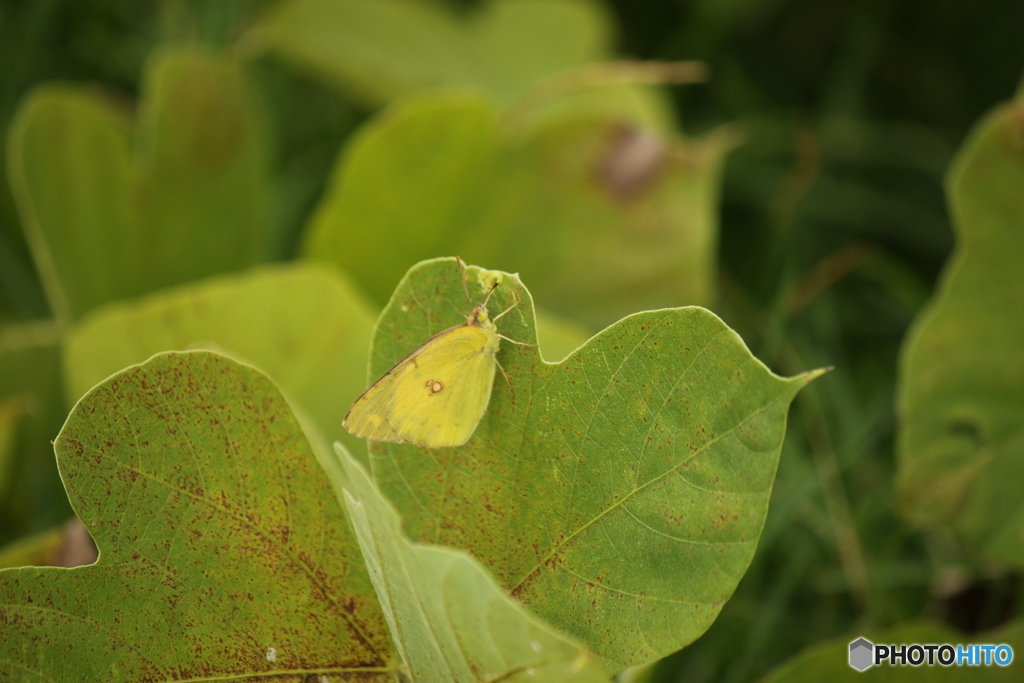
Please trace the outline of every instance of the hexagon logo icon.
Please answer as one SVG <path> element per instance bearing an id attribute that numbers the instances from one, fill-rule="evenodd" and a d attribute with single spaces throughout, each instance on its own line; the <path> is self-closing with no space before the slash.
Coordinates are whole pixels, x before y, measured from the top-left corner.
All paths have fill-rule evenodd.
<path id="1" fill-rule="evenodd" d="M 862 637 L 850 643 L 849 648 L 849 665 L 858 671 L 862 672 L 873 665 L 873 643 Z"/>

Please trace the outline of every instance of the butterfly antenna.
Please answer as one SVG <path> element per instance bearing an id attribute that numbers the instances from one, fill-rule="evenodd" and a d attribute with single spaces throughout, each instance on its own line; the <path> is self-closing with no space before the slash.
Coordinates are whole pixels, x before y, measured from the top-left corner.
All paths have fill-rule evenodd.
<path id="1" fill-rule="evenodd" d="M 493 317 L 492 322 L 495 322 L 520 304 L 521 302 L 517 293 L 516 297 L 516 301 L 510 306 L 494 318 Z M 518 345 L 536 347 L 540 345 L 534 344 L 518 341 L 510 338 L 499 333 L 497 337 Z"/>
<path id="2" fill-rule="evenodd" d="M 488 291 L 482 304 L 485 307 L 491 296 L 497 288 L 501 282 L 496 281 L 491 287 Z"/>
<path id="3" fill-rule="evenodd" d="M 492 320 L 495 322 L 503 316 L 519 305 L 521 301 L 518 295 L 519 294 L 515 294 L 515 302 L 510 306 L 499 314 Z"/>
<path id="4" fill-rule="evenodd" d="M 456 258 L 461 278 L 463 288 L 469 302 L 472 306 L 472 299 L 468 291 L 467 280 L 465 268 L 464 264 L 460 257 L 456 255 Z"/>

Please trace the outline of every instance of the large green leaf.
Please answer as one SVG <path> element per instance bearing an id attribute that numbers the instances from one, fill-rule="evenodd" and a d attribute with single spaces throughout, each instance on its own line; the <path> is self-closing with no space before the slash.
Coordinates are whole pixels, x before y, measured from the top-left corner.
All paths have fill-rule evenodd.
<path id="1" fill-rule="evenodd" d="M 579 644 L 538 620 L 509 598 L 480 564 L 462 552 L 410 543 L 400 530 L 400 519 L 392 506 L 382 497 L 364 469 L 342 448 L 336 447 L 337 460 L 327 468 L 347 509 L 398 648 L 413 681 L 609 681 L 594 656 Z"/>
<path id="2" fill-rule="evenodd" d="M 413 540 L 467 549 L 494 573 L 504 588 L 547 621 L 578 638 L 616 669 L 659 658 L 688 644 L 706 630 L 733 591 L 753 556 L 765 517 L 791 399 L 817 372 L 786 379 L 770 373 L 717 317 L 702 308 L 684 308 L 637 313 L 608 328 L 559 364 L 544 363 L 535 348 L 503 342 L 498 358 L 511 384 L 497 377 L 489 407 L 470 441 L 462 448 L 429 450 L 409 445 L 371 444 L 371 460 L 376 480 L 402 516 L 406 531 Z M 470 309 L 454 259 L 440 259 L 417 265 L 402 282 L 377 325 L 371 358 L 372 374 L 379 375 L 432 334 L 459 322 Z M 500 333 L 520 342 L 535 342 L 532 300 L 516 276 L 468 268 L 469 290 L 477 302 L 495 279 L 502 281 L 489 304 L 493 314 L 518 302 L 499 322 Z"/>
<path id="3" fill-rule="evenodd" d="M 860 634 L 826 642 L 802 652 L 763 679 L 763 683 L 816 683 L 827 680 L 831 683 L 858 682 L 866 679 L 897 683 L 925 680 L 936 683 L 953 682 L 966 680 L 999 683 L 1020 680 L 1019 663 L 1008 666 L 917 666 L 874 666 L 865 672 L 857 671 L 848 664 L 850 643 L 858 638 Z M 881 631 L 865 633 L 864 637 L 874 644 L 967 644 L 972 643 L 1009 644 L 1017 654 L 1024 646 L 1024 621 L 1015 621 L 995 632 L 968 636 L 960 634 L 944 626 L 926 622 L 905 623 Z"/>
<path id="4" fill-rule="evenodd" d="M 0 402 L 14 412 L 8 416 L 17 423 L 12 424 L 6 466 L 0 466 L 0 480 L 6 479 L 6 484 L 0 483 L 0 546 L 24 534 L 42 530 L 66 519 L 69 514 L 67 499 L 54 462 L 51 444 L 67 412 L 60 380 L 59 329 L 50 322 L 34 322 L 0 328 Z"/>
<path id="5" fill-rule="evenodd" d="M 457 16 L 439 3 L 422 0 L 288 0 L 278 4 L 261 25 L 259 30 L 272 48 L 288 58 L 319 73 L 371 103 L 381 104 L 412 90 L 443 86 L 478 87 L 505 104 L 537 81 L 552 73 L 608 57 L 609 29 L 607 19 L 594 3 L 577 0 L 493 0 L 466 17 Z"/>
<path id="6" fill-rule="evenodd" d="M 733 142 L 725 130 L 695 141 L 670 138 L 605 117 L 574 117 L 535 128 L 529 135 L 508 138 L 493 105 L 478 96 L 450 95 L 417 98 L 391 107 L 360 132 L 337 163 L 330 189 L 315 215 L 305 247 L 307 255 L 344 267 L 382 305 L 406 270 L 420 260 L 451 252 L 524 274 L 552 311 L 596 329 L 636 310 L 707 302 L 711 295 L 717 234 L 716 209 L 720 163 Z"/>
<path id="7" fill-rule="evenodd" d="M 1024 473 L 1024 283 L 1019 262 L 1024 246 L 1024 98 L 995 110 L 977 126 L 960 152 L 949 174 L 948 191 L 958 238 L 957 249 L 944 274 L 938 293 L 916 322 L 903 350 L 900 379 L 899 484 L 908 515 L 918 523 L 941 528 L 950 526 L 992 558 L 1024 567 L 1024 497 L 1020 496 Z"/>
<path id="8" fill-rule="evenodd" d="M 0 678 L 24 680 L 306 680 L 309 676 L 389 681 L 392 656 L 384 621 L 344 514 L 291 411 L 272 382 L 257 370 L 208 351 L 162 354 L 107 379 L 77 403 L 54 445 L 71 501 L 101 550 L 98 563 L 77 569 L 27 568 L 0 570 L 0 615 L 5 645 Z"/>
<path id="9" fill-rule="evenodd" d="M 9 160 L 11 181 L 24 226 L 53 311 L 63 323 L 98 305 L 220 272 L 235 270 L 267 259 L 269 201 L 262 135 L 237 64 L 229 59 L 192 51 L 164 53 L 149 69 L 144 86 L 144 100 L 134 141 L 129 118 L 120 106 L 91 87 L 64 85 L 41 85 L 23 103 L 11 130 Z"/>
<path id="10" fill-rule="evenodd" d="M 330 441 L 340 439 L 357 452 L 365 452 L 365 447 L 340 426 L 345 411 L 366 386 L 366 358 L 374 319 L 372 310 L 348 282 L 331 269 L 314 263 L 261 268 L 244 274 L 220 277 L 101 308 L 86 316 L 69 331 L 64 348 L 64 365 L 69 396 L 72 402 L 109 375 L 129 365 L 141 362 L 160 351 L 205 348 L 226 352 L 267 372 Z"/>

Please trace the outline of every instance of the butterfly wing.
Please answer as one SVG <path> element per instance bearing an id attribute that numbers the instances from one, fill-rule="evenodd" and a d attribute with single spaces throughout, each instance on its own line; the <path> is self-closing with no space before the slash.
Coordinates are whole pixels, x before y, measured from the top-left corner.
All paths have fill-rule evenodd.
<path id="1" fill-rule="evenodd" d="M 402 365 L 408 358 L 399 363 L 366 390 L 353 404 L 343 420 L 343 427 L 354 436 L 365 439 L 377 441 L 402 442 L 401 436 L 390 425 L 387 419 L 388 404 L 391 399 L 396 381 L 400 378 L 403 370 Z"/>
<path id="2" fill-rule="evenodd" d="M 496 368 L 494 356 L 500 341 L 493 326 L 463 324 L 437 334 L 400 362 L 357 400 L 344 421 L 345 427 L 354 435 L 371 440 L 414 443 L 421 446 L 437 448 L 462 445 L 470 438 L 488 405 Z"/>

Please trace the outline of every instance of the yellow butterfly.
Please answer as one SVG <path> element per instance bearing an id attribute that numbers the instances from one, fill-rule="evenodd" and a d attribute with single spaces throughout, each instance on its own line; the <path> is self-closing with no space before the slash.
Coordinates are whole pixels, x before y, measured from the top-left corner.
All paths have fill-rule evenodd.
<path id="1" fill-rule="evenodd" d="M 353 404 L 344 419 L 343 426 L 353 435 L 363 439 L 412 444 L 432 448 L 461 446 L 468 441 L 487 408 L 498 364 L 496 357 L 501 338 L 519 344 L 498 333 L 495 323 L 519 303 L 514 304 L 492 320 L 488 315 L 487 302 L 499 284 L 495 282 L 484 301 L 473 309 L 466 322 L 447 329 L 431 337 L 394 366 L 363 393 Z M 465 288 L 465 276 L 460 259 L 459 264 Z"/>

